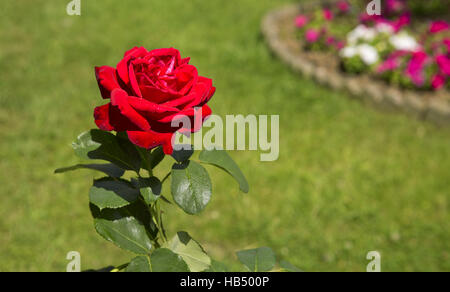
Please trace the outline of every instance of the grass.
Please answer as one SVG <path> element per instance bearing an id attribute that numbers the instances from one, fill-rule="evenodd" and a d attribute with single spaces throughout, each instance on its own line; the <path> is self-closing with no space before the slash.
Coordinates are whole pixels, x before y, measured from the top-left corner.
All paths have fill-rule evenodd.
<path id="1" fill-rule="evenodd" d="M 94 231 L 88 208 L 88 191 L 94 173 L 83 171 L 54 176 L 53 169 L 78 162 L 70 147 L 71 141 L 81 132 L 94 126 L 92 115 L 93 107 L 102 103 L 93 74 L 94 65 L 116 65 L 125 50 L 137 45 L 153 48 L 174 46 L 190 57 L 203 75 L 213 78 L 218 90 L 211 103 L 214 112 L 223 116 L 227 114 L 280 114 L 280 159 L 270 163 L 259 162 L 259 152 L 235 152 L 231 153 L 248 177 L 251 193 L 242 196 L 231 178 L 211 168 L 214 185 L 213 201 L 199 217 L 188 216 L 169 206 L 165 206 L 169 231 L 188 230 L 216 258 L 234 266 L 235 250 L 270 245 L 279 256 L 308 271 L 364 271 L 368 261 L 364 258 L 369 251 L 376 250 L 382 253 L 382 271 L 450 271 L 450 217 L 448 208 L 450 184 L 450 132 L 399 114 L 382 113 L 347 97 L 345 92 L 333 92 L 292 73 L 268 52 L 259 34 L 260 19 L 267 11 L 289 1 L 256 0 L 204 1 L 196 0 L 148 1 L 82 1 L 82 17 L 70 17 L 65 14 L 66 1 L 44 0 L 21 0 L 2 3 L 0 46 L 0 185 L 2 200 L 0 207 L 0 271 L 65 271 L 66 255 L 71 250 L 80 251 L 82 268 L 98 268 L 112 264 L 119 265 L 131 256 L 100 238 Z M 161 167 L 170 167 L 168 158 Z"/>

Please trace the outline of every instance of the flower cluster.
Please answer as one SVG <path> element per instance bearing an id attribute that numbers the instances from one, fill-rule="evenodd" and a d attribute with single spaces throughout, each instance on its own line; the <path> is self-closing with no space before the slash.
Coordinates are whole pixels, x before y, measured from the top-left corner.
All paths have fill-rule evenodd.
<path id="1" fill-rule="evenodd" d="M 323 50 L 333 48 L 331 49 L 339 50 L 343 48 L 345 44 L 340 35 L 334 30 L 333 21 L 349 14 L 352 9 L 348 1 L 343 0 L 338 2 L 333 6 L 324 7 L 311 15 L 298 15 L 295 19 L 295 25 L 300 31 L 305 41 L 305 48 L 313 50 Z"/>
<path id="2" fill-rule="evenodd" d="M 305 15 L 299 15 L 296 19 L 296 25 L 304 34 L 304 42 L 308 48 L 328 49 L 332 47 L 338 50 L 343 70 L 349 73 L 355 73 L 370 72 L 393 84 L 409 88 L 430 89 L 437 90 L 449 85 L 450 51 L 450 25 L 446 21 L 438 20 L 431 23 L 422 34 L 414 34 L 412 24 L 412 14 L 408 8 L 409 1 L 405 0 L 386 0 L 383 15 L 375 15 L 371 16 L 364 13 L 355 18 L 354 29 L 348 27 L 348 17 L 345 21 L 330 23 L 341 15 L 347 15 L 351 13 L 351 6 L 345 1 L 340 1 L 334 9 L 323 8 L 312 17 Z M 330 33 L 330 27 L 343 31 L 344 37 L 338 41 L 339 37 Z M 322 14 L 322 18 L 317 19 L 318 14 Z"/>
<path id="3" fill-rule="evenodd" d="M 450 49 L 448 45 L 450 39 L 444 41 L 432 44 L 430 48 L 422 46 L 415 50 L 397 50 L 391 53 L 376 69 L 381 76 L 392 83 L 397 83 L 403 86 L 438 90 L 444 87 L 448 82 L 450 74 Z"/>

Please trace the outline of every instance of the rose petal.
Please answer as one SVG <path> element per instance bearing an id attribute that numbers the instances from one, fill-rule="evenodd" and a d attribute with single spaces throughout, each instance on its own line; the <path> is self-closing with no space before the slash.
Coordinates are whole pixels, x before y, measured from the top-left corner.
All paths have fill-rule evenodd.
<path id="1" fill-rule="evenodd" d="M 162 145 L 164 153 L 168 155 L 172 154 L 173 150 L 172 143 L 172 139 L 173 133 L 159 133 L 151 130 L 149 131 L 127 131 L 128 137 L 130 141 L 134 144 L 146 149 L 151 149 L 156 147 Z"/>
<path id="2" fill-rule="evenodd" d="M 106 131 L 110 131 L 114 130 L 113 126 L 110 124 L 109 119 L 109 113 L 110 103 L 94 108 L 94 116 L 95 122 L 99 129 Z"/>
<path id="3" fill-rule="evenodd" d="M 128 94 L 123 90 L 119 89 L 115 89 L 111 95 L 111 103 L 113 106 L 117 106 L 120 111 L 120 113 L 141 129 L 146 131 L 150 130 L 150 126 L 147 120 L 132 108 L 128 102 Z"/>
<path id="4" fill-rule="evenodd" d="M 190 57 L 186 57 L 188 58 L 183 58 L 180 63 L 180 65 L 187 64 L 189 64 L 190 60 Z"/>
<path id="5" fill-rule="evenodd" d="M 200 130 L 202 126 L 204 121 L 212 114 L 212 111 L 210 107 L 206 105 L 204 105 L 201 109 L 201 113 L 200 115 L 200 111 L 197 107 L 195 110 L 195 114 L 191 117 L 191 128 L 179 128 L 178 132 L 185 135 L 189 135 L 190 133 L 194 133 Z"/>
<path id="6" fill-rule="evenodd" d="M 196 67 L 191 65 L 183 65 L 179 67 L 178 67 L 175 72 L 176 79 L 175 80 L 176 82 L 172 85 L 175 87 L 171 87 L 169 88 L 177 92 L 181 95 L 185 95 L 192 87 L 197 81 L 198 79 L 198 73 Z"/>
<path id="7" fill-rule="evenodd" d="M 170 59 L 173 55 L 174 56 L 176 61 L 175 66 L 177 66 L 181 65 L 181 57 L 180 53 L 177 49 L 171 48 L 162 48 L 160 49 L 155 49 L 149 52 L 147 56 L 145 57 L 148 59 L 154 58 L 158 59 L 162 58 L 167 57 Z"/>
<path id="8" fill-rule="evenodd" d="M 134 65 L 133 62 L 130 62 L 129 69 L 129 76 L 131 87 L 135 95 L 139 97 L 142 97 L 142 94 L 137 81 L 134 69 Z"/>
<path id="9" fill-rule="evenodd" d="M 149 52 L 143 47 L 136 47 L 126 52 L 124 57 L 117 65 L 117 71 L 120 78 L 127 86 L 130 82 L 128 69 L 129 69 L 128 65 L 130 60 L 139 57 L 143 57 Z"/>
<path id="10" fill-rule="evenodd" d="M 182 97 L 178 93 L 165 90 L 152 86 L 142 86 L 140 87 L 143 97 L 145 99 L 151 102 L 159 104 L 168 101 L 176 99 Z"/>
<path id="11" fill-rule="evenodd" d="M 202 105 L 208 102 L 214 94 L 216 89 L 217 88 L 213 87 L 213 83 L 212 79 L 204 77 L 199 77 L 199 79 L 198 83 L 201 83 L 205 85 L 205 89 L 203 97 L 201 103 L 197 104 L 199 105 Z"/>
<path id="12" fill-rule="evenodd" d="M 119 86 L 116 76 L 116 69 L 112 67 L 106 66 L 102 66 L 100 67 L 95 67 L 95 73 L 98 84 L 101 94 L 104 99 L 109 99 L 111 95 L 111 91 L 117 88 L 120 88 L 120 84 Z"/>
<path id="13" fill-rule="evenodd" d="M 107 131 L 117 131 L 136 130 L 140 129 L 126 117 L 121 114 L 119 108 L 108 103 L 102 106 L 95 108 L 94 113 L 95 122 L 98 127 L 102 130 Z"/>
<path id="14" fill-rule="evenodd" d="M 160 119 L 168 115 L 174 114 L 180 111 L 179 109 L 158 104 L 153 103 L 141 98 L 132 97 L 128 97 L 128 103 L 145 118 L 150 121 L 150 127 L 151 125 L 151 121 Z"/>

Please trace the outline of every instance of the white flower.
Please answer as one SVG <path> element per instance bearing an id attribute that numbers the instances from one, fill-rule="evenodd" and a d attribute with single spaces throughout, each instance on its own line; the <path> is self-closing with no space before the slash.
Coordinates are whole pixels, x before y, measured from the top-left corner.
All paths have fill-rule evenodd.
<path id="1" fill-rule="evenodd" d="M 385 33 L 390 35 L 394 33 L 394 28 L 390 25 L 386 23 L 377 23 L 375 29 L 380 33 Z"/>
<path id="2" fill-rule="evenodd" d="M 348 47 L 344 47 L 340 52 L 341 57 L 348 58 L 350 58 L 356 55 L 357 54 L 357 50 L 356 47 L 350 46 L 346 46 Z"/>
<path id="3" fill-rule="evenodd" d="M 373 28 L 367 28 L 366 32 L 365 33 L 362 38 L 367 41 L 371 41 L 372 40 L 376 37 L 377 33 L 377 31 Z"/>
<path id="4" fill-rule="evenodd" d="M 378 52 L 373 46 L 366 44 L 362 44 L 357 47 L 358 56 L 359 55 L 360 56 L 363 62 L 367 65 L 371 65 L 379 61 L 379 56 Z"/>
<path id="5" fill-rule="evenodd" d="M 348 33 L 347 36 L 348 43 L 353 44 L 354 44 L 363 36 L 366 29 L 367 28 L 363 25 L 359 25 L 353 30 Z"/>
<path id="6" fill-rule="evenodd" d="M 366 44 L 362 44 L 356 47 L 354 46 L 348 46 L 344 48 L 340 51 L 340 56 L 344 58 L 351 58 L 355 56 L 359 56 L 364 63 L 368 65 L 371 65 L 375 63 L 379 60 L 379 55 L 377 51 L 373 46 Z"/>
<path id="7" fill-rule="evenodd" d="M 363 40 L 370 41 L 374 39 L 377 34 L 377 32 L 375 29 L 366 27 L 365 25 L 358 25 L 354 30 L 348 33 L 347 38 L 348 43 L 352 44 L 356 44 L 359 40 Z"/>
<path id="8" fill-rule="evenodd" d="M 398 50 L 414 51 L 418 49 L 420 46 L 417 42 L 414 37 L 411 36 L 405 32 L 391 36 L 389 42 Z"/>

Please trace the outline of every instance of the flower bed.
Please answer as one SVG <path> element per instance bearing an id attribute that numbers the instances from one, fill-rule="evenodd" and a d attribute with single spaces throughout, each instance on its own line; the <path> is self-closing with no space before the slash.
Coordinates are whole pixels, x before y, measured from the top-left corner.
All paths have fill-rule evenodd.
<path id="1" fill-rule="evenodd" d="M 397 7 L 386 17 L 362 15 L 356 12 L 365 11 L 360 8 L 353 8 L 344 1 L 321 3 L 307 3 L 288 7 L 269 13 L 264 20 L 262 26 L 263 33 L 271 49 L 295 70 L 314 78 L 319 82 L 337 89 L 345 88 L 355 95 L 382 107 L 396 108 L 413 114 L 418 117 L 448 125 L 450 121 L 449 66 L 449 34 L 448 24 L 443 21 L 420 21 L 418 25 L 412 25 L 410 13 Z M 387 1 L 391 3 L 403 3 L 396 1 Z"/>

